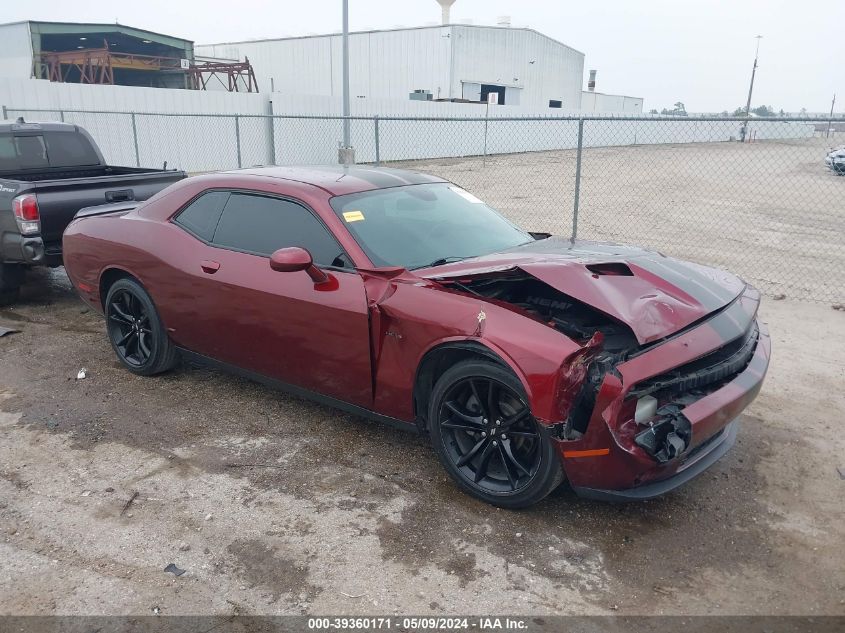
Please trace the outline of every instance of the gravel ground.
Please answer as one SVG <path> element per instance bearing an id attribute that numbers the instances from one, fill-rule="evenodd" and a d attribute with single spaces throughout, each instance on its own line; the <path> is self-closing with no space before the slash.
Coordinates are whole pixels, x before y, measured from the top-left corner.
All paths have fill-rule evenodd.
<path id="1" fill-rule="evenodd" d="M 768 300 L 761 309 L 773 336 L 774 358 L 763 392 L 743 417 L 738 446 L 704 475 L 667 497 L 646 503 L 614 505 L 577 499 L 565 485 L 533 510 L 501 511 L 464 496 L 449 482 L 424 439 L 214 372 L 186 368 L 155 378 L 137 378 L 120 368 L 106 340 L 102 320 L 74 297 L 61 270 L 40 274 L 17 307 L 0 309 L 0 323 L 23 331 L 0 339 L 0 614 L 148 614 L 157 608 L 163 614 L 477 613 L 574 614 L 845 614 L 845 478 L 845 440 L 841 431 L 845 410 L 845 313 L 820 305 Z M 187 572 L 178 577 L 162 570 L 172 562 Z M 75 380 L 81 367 L 88 369 L 85 380 Z"/>
<path id="2" fill-rule="evenodd" d="M 763 141 L 745 144 L 725 142 L 589 148 L 583 152 L 578 235 L 582 238 L 640 244 L 678 257 L 724 267 L 743 276 L 767 294 L 832 303 L 845 303 L 845 179 L 823 166 L 824 155 L 833 141 L 822 137 L 787 141 Z M 394 165 L 435 173 L 462 185 L 527 229 L 571 236 L 576 163 L 575 150 L 493 156 L 406 162 Z"/>

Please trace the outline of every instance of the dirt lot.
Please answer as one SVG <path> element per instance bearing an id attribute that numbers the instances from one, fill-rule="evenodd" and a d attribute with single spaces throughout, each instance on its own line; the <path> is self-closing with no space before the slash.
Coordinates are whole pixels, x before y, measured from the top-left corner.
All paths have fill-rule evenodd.
<path id="1" fill-rule="evenodd" d="M 833 140 L 822 138 L 742 144 L 731 142 L 591 148 L 583 152 L 578 237 L 640 244 L 676 256 L 725 267 L 743 276 L 769 295 L 784 294 L 789 298 L 845 304 L 845 177 L 834 175 L 821 161 Z M 575 150 L 497 156 L 410 162 L 396 164 L 438 174 L 462 185 L 527 229 L 571 236 L 576 163 Z"/>
<path id="2" fill-rule="evenodd" d="M 774 359 L 763 392 L 743 417 L 738 445 L 705 475 L 661 500 L 624 506 L 577 500 L 565 484 L 539 507 L 519 513 L 494 509 L 456 492 L 423 438 L 368 422 L 225 375 L 187 368 L 154 379 L 136 378 L 120 368 L 106 340 L 101 319 L 75 299 L 60 269 L 36 281 L 15 309 L 0 309 L 0 323 L 23 330 L 0 340 L 0 614 L 148 614 L 156 607 L 164 614 L 422 613 L 619 614 L 708 613 L 845 614 L 845 478 L 845 437 L 841 431 L 845 411 L 845 314 L 826 306 L 768 300 L 761 311 L 773 335 Z M 170 562 L 187 571 L 180 578 L 163 571 Z M 88 368 L 87 379 L 75 380 L 81 367 Z"/>

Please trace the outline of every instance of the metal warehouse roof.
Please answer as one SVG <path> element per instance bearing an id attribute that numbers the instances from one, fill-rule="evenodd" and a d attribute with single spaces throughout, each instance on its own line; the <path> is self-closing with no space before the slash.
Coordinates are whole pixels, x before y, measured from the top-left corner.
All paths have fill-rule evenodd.
<path id="1" fill-rule="evenodd" d="M 16 24 L 29 24 L 31 29 L 41 34 L 102 32 L 101 31 L 117 32 L 143 39 L 154 39 L 161 43 L 178 48 L 184 47 L 185 42 L 192 45 L 195 41 L 116 23 L 89 23 L 59 22 L 28 20 L 0 24 L 1 27 Z"/>
<path id="2" fill-rule="evenodd" d="M 400 27 L 389 29 L 375 29 L 356 31 L 350 31 L 349 35 L 356 35 L 410 31 L 427 29 L 460 28 L 493 29 L 509 31 L 519 31 L 533 33 L 584 56 L 583 52 L 532 28 L 458 23 L 428 25 L 412 27 Z M 207 46 L 219 46 L 268 42 L 299 40 L 342 36 L 340 31 L 331 33 L 271 38 L 265 38 L 246 40 L 210 43 L 204 44 L 197 44 L 198 47 Z"/>

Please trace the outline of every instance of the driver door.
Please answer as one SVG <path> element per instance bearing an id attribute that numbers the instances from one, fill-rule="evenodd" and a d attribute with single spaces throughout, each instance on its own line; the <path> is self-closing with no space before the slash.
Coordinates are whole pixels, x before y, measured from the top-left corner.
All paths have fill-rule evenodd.
<path id="1" fill-rule="evenodd" d="M 195 318 L 191 335 L 195 351 L 232 365 L 325 395 L 368 408 L 372 407 L 372 392 L 368 311 L 363 281 L 353 268 L 342 268 L 348 257 L 318 217 L 301 203 L 288 199 L 244 192 L 230 192 L 210 242 L 192 250 L 194 262 L 187 263 L 186 282 L 193 287 L 194 303 L 191 312 Z M 323 267 L 336 283 L 316 286 L 306 272 L 275 272 L 269 267 L 269 255 L 276 249 L 298 245 L 310 251 L 316 265 Z"/>

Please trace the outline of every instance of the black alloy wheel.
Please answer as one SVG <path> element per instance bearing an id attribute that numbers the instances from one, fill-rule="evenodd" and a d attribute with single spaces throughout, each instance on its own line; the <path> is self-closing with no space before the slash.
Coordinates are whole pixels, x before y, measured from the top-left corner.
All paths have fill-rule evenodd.
<path id="1" fill-rule="evenodd" d="M 149 294 L 136 280 L 124 278 L 115 282 L 109 289 L 105 302 L 106 327 L 109 339 L 116 354 L 123 365 L 134 373 L 147 376 L 163 372 L 173 367 L 177 361 L 177 353 L 168 336 Z"/>
<path id="2" fill-rule="evenodd" d="M 112 294 L 110 298 L 107 313 L 109 333 L 119 356 L 126 363 L 135 367 L 140 367 L 147 363 L 152 353 L 152 332 L 150 324 L 150 316 L 146 311 L 144 305 L 128 290 L 122 289 Z"/>
<path id="3" fill-rule="evenodd" d="M 532 415 L 521 385 L 514 375 L 504 368 L 487 362 L 467 361 L 448 370 L 438 382 L 433 395 L 431 423 L 432 438 L 441 460 L 455 480 L 468 492 L 486 501 L 507 507 L 523 507 L 540 500 L 559 484 L 562 478 L 560 463 L 545 432 Z"/>

